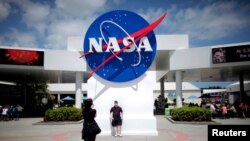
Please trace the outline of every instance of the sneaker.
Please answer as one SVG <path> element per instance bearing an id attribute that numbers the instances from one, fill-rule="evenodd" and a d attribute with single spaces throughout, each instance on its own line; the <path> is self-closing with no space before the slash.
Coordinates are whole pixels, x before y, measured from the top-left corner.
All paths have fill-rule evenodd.
<path id="1" fill-rule="evenodd" d="M 119 135 L 115 134 L 114 136 L 117 137 Z"/>
<path id="2" fill-rule="evenodd" d="M 122 135 L 120 134 L 117 136 L 122 137 Z"/>

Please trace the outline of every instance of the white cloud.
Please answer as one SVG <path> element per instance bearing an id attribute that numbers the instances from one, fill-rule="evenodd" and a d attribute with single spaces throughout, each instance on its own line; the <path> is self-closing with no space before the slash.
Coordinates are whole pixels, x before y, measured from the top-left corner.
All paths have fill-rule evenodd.
<path id="1" fill-rule="evenodd" d="M 27 26 L 28 30 L 23 30 L 23 29 L 19 31 L 15 29 L 11 29 L 8 34 L 0 35 L 1 44 L 5 44 L 12 45 L 41 47 L 57 49 L 65 49 L 67 46 L 67 38 L 70 36 L 83 36 L 89 26 L 92 22 L 97 16 L 96 15 L 98 12 L 105 11 L 107 7 L 107 0 L 55 0 L 53 9 L 49 2 L 38 1 L 24 0 L 20 1 L 14 0 L 9 0 L 14 4 L 20 8 L 19 12 L 21 12 L 22 22 Z M 43 44 L 36 45 L 37 41 Z M 19 32 L 24 31 L 26 32 Z M 18 38 L 16 37 L 21 36 Z"/>
<path id="2" fill-rule="evenodd" d="M 26 28 L 17 30 L 13 28 L 8 34 L 0 35 L 0 39 L 1 43 L 8 43 L 12 42 L 22 46 L 27 46 L 42 47 L 60 49 L 65 49 L 67 45 L 67 38 L 70 36 L 83 36 L 89 26 L 98 15 L 109 9 L 115 9 L 109 6 L 112 6 L 119 4 L 123 4 L 124 0 L 114 0 L 110 1 L 104 0 L 55 0 L 53 7 L 48 3 L 41 1 L 21 0 L 12 0 L 6 1 L 0 1 L 0 22 L 6 19 L 11 11 L 17 10 L 10 6 L 9 2 L 11 2 L 17 6 L 19 6 L 22 18 L 22 22 L 27 26 L 28 30 Z M 245 17 L 250 11 L 250 5 L 241 5 L 241 8 L 238 3 L 234 1 L 217 1 L 215 2 L 211 2 L 204 6 L 196 6 L 189 8 L 184 8 L 180 9 L 178 5 L 174 5 L 169 9 L 167 11 L 168 15 L 164 21 L 155 30 L 157 34 L 188 34 L 191 40 L 209 40 L 222 38 L 234 34 L 239 30 L 241 30 L 250 25 L 250 19 Z M 139 14 L 143 16 L 149 23 L 151 23 L 160 17 L 163 13 L 167 12 L 163 5 L 162 7 L 158 7 L 138 10 Z M 37 45 L 37 41 L 44 43 Z M 8 39 L 7 41 L 3 39 Z"/>
<path id="3" fill-rule="evenodd" d="M 169 31 L 170 33 L 174 33 L 189 34 L 190 38 L 193 39 L 206 40 L 222 38 L 229 35 L 234 33 L 246 27 L 250 24 L 250 19 L 246 18 L 247 10 L 249 13 L 249 5 L 245 5 L 239 9 L 237 3 L 233 2 L 218 2 L 211 4 L 204 7 L 199 7 L 183 9 L 179 10 L 175 7 L 172 7 L 169 11 L 168 23 L 166 27 L 165 26 L 165 31 Z"/>
<path id="4" fill-rule="evenodd" d="M 25 7 L 25 11 L 23 15 L 24 20 L 26 20 L 28 22 L 40 22 L 47 19 L 50 12 L 50 9 L 48 5 L 41 4 L 37 3 L 31 3 L 28 5 L 23 6 Z"/>
<path id="5" fill-rule="evenodd" d="M 172 5 L 170 9 L 167 10 L 167 16 L 165 20 L 155 29 L 156 34 L 188 34 L 191 41 L 196 41 L 211 40 L 223 38 L 234 34 L 250 25 L 250 20 L 247 15 L 250 11 L 250 5 L 240 5 L 235 1 L 217 1 L 215 2 L 209 2 L 208 5 L 202 6 L 196 6 L 188 8 L 184 8 L 180 9 L 177 5 Z M 150 8 L 146 9 L 142 9 L 138 10 L 140 15 L 142 15 L 147 21 L 152 22 L 161 16 L 166 11 L 162 8 Z"/>
<path id="6" fill-rule="evenodd" d="M 63 16 L 67 18 L 68 17 L 84 17 L 90 15 L 90 16 L 95 13 L 95 12 L 105 8 L 106 0 L 56 0 L 55 5 L 56 3 L 56 13 L 57 11 L 58 15 Z"/>
<path id="7" fill-rule="evenodd" d="M 4 0 L 0 1 L 0 22 L 6 19 L 8 16 L 10 12 L 10 8 L 11 8 L 8 2 Z"/>
<path id="8" fill-rule="evenodd" d="M 45 4 L 34 2 L 27 0 L 24 0 L 20 1 L 14 1 L 12 2 L 20 6 L 22 11 L 22 21 L 29 27 L 33 28 L 39 32 L 40 34 L 44 34 L 44 33 L 46 29 L 46 22 L 50 13 L 50 6 L 47 4 Z"/>
<path id="9" fill-rule="evenodd" d="M 147 8 L 149 9 L 144 10 L 146 9 L 139 9 L 139 13 L 138 11 L 139 15 L 140 15 L 150 24 L 154 22 L 156 20 L 161 16 L 167 12 L 162 8 Z M 161 31 L 167 31 L 163 28 L 166 28 L 168 15 L 167 15 L 163 21 L 153 30 L 156 31 L 155 34 L 164 33 Z M 161 32 L 158 32 L 159 31 Z"/>
<path id="10" fill-rule="evenodd" d="M 122 4 L 122 3 L 126 1 L 124 0 L 113 0 L 114 3 L 118 5 Z"/>
<path id="11" fill-rule="evenodd" d="M 51 48 L 58 49 L 66 48 L 67 42 L 67 38 L 70 36 L 83 36 L 87 29 L 91 20 L 89 19 L 81 20 L 77 19 L 73 20 L 69 20 L 63 19 L 65 20 L 58 20 L 53 22 L 48 28 L 48 36 L 46 39 L 46 43 L 45 47 L 47 48 Z"/>
<path id="12" fill-rule="evenodd" d="M 67 38 L 71 36 L 81 36 L 83 37 L 87 29 L 94 19 L 98 16 L 95 14 L 105 9 L 106 0 L 76 0 L 70 1 L 66 0 L 56 0 L 55 5 L 56 3 L 55 9 L 53 9 L 53 12 L 50 19 L 50 23 L 47 30 L 48 35 L 46 38 L 45 48 L 63 49 L 66 48 L 67 44 Z"/>
<path id="13" fill-rule="evenodd" d="M 40 32 L 38 33 L 42 33 L 43 34 L 46 28 L 46 19 L 48 19 L 48 16 L 50 12 L 50 10 L 49 6 L 45 5 L 37 4 L 32 4 L 32 6 L 27 6 L 27 9 L 26 7 L 25 12 L 23 16 L 23 20 L 25 21 L 27 25 L 34 28 Z"/>
<path id="14" fill-rule="evenodd" d="M 22 47 L 35 48 L 39 47 L 37 45 L 36 39 L 34 35 L 34 34 L 29 33 L 25 32 L 21 32 L 14 28 L 11 28 L 10 32 L 7 33 L 1 36 L 0 37 L 0 41 L 2 44 L 0 45 L 6 45 L 11 46 Z"/>
<path id="15" fill-rule="evenodd" d="M 165 13 L 167 12 L 163 9 L 161 8 L 147 8 L 149 9 L 144 10 L 146 9 L 140 9 L 139 11 L 139 15 L 140 15 L 144 18 L 149 22 L 151 23 L 155 21 L 156 20 Z"/>

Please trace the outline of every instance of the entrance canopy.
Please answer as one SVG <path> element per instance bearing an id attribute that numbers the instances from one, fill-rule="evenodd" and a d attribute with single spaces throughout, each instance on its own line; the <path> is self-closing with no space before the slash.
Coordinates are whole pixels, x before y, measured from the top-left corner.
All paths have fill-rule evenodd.
<path id="1" fill-rule="evenodd" d="M 27 80 L 35 80 L 46 81 L 50 83 L 75 83 L 75 72 L 82 72 L 83 74 L 87 74 L 87 68 L 84 59 L 80 59 L 81 53 L 77 51 L 53 50 L 30 49 L 28 48 L 16 48 L 4 46 L 0 46 L 0 81 L 7 82 L 12 82 L 14 83 L 19 82 L 23 82 Z M 14 55 L 19 54 L 21 56 L 20 53 L 23 53 L 22 58 L 18 58 Z M 33 58 L 33 62 L 26 62 L 28 61 L 32 61 L 32 58 L 28 57 L 30 54 L 34 56 Z M 26 54 L 26 58 L 24 57 Z"/>
<path id="2" fill-rule="evenodd" d="M 239 74 L 243 74 L 244 81 L 250 81 L 250 57 L 249 57 L 250 51 L 250 43 L 242 43 L 240 44 L 233 44 L 217 46 L 198 48 L 193 48 L 171 51 L 170 50 L 169 65 L 169 71 L 164 75 L 164 80 L 168 82 L 175 82 L 176 78 L 175 77 L 175 71 L 182 71 L 182 81 L 189 82 L 212 82 L 219 81 L 217 82 L 228 81 L 239 81 Z M 214 63 L 212 58 L 213 54 L 213 49 L 220 49 L 220 48 L 229 50 L 227 55 L 235 58 L 235 60 L 228 60 L 231 62 Z M 245 50 L 249 51 L 248 53 L 237 54 L 236 52 L 232 52 L 232 48 L 236 51 L 244 52 Z M 248 59 L 239 59 L 243 56 Z M 235 55 L 236 56 L 232 56 L 232 54 Z M 249 56 L 244 56 L 247 54 Z"/>
<path id="3" fill-rule="evenodd" d="M 240 91 L 239 84 L 240 86 L 239 82 L 235 82 L 237 83 L 234 83 L 228 86 L 227 89 L 228 92 L 239 92 Z M 249 91 L 250 93 L 250 81 L 245 81 L 244 84 L 244 89 L 245 91 Z"/>
<path id="4" fill-rule="evenodd" d="M 62 100 L 71 101 L 75 100 L 75 99 L 69 96 L 65 96 L 67 97 L 60 99 Z"/>
<path id="5" fill-rule="evenodd" d="M 61 88 L 67 89 L 69 93 L 64 94 L 76 94 L 75 101 L 76 107 L 80 108 L 81 106 L 82 83 L 86 83 L 87 81 L 86 74 L 87 76 L 87 69 L 85 60 L 82 58 L 80 58 L 81 52 L 77 51 L 61 50 L 45 50 L 37 49 L 21 48 L 23 47 L 16 48 L 5 46 L 0 46 L 0 86 L 1 90 L 0 97 L 0 103 L 9 104 L 14 104 L 18 103 L 26 106 L 31 100 L 29 95 L 31 94 L 29 84 L 36 82 L 45 82 L 48 84 L 60 84 Z M 61 94 L 61 91 L 56 92 L 52 94 Z M 60 96 L 58 96 L 58 101 L 60 100 Z M 74 85 L 67 85 L 69 84 L 76 84 Z M 49 89 L 50 87 L 53 85 L 49 85 Z M 58 86 L 52 88 L 58 88 Z"/>

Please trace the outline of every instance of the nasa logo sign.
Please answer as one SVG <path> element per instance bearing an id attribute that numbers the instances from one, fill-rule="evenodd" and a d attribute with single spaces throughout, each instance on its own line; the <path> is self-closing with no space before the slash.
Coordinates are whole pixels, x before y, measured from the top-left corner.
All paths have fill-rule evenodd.
<path id="1" fill-rule="evenodd" d="M 150 25 L 147 21 L 137 14 L 129 11 L 121 10 L 116 10 L 104 14 L 97 18 L 91 25 L 88 29 L 85 36 L 83 45 L 84 55 L 87 63 L 91 69 L 90 76 L 95 73 L 102 78 L 109 81 L 116 82 L 125 82 L 133 80 L 139 77 L 146 72 L 153 62 L 156 54 L 156 38 L 153 30 L 164 18 L 166 14 L 163 15 L 157 20 Z"/>

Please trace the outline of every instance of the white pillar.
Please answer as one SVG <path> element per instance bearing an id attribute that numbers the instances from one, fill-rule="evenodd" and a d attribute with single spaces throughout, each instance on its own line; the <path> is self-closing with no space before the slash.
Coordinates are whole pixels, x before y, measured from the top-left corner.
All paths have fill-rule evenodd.
<path id="1" fill-rule="evenodd" d="M 57 98 L 58 102 L 60 102 L 60 93 L 57 94 L 58 97 Z"/>
<path id="2" fill-rule="evenodd" d="M 59 96 L 57 98 L 58 102 L 58 106 L 60 106 L 60 100 L 61 102 L 60 93 L 56 94 Z"/>
<path id="3" fill-rule="evenodd" d="M 76 85 L 75 83 L 76 89 L 75 100 L 75 104 L 76 108 L 81 108 L 81 103 L 82 99 L 81 101 L 82 94 L 82 90 L 83 76 L 82 72 L 76 72 Z"/>
<path id="4" fill-rule="evenodd" d="M 177 108 L 182 107 L 182 72 L 181 71 L 177 71 L 175 72 L 176 84 L 176 106 Z"/>
<path id="5" fill-rule="evenodd" d="M 62 82 L 61 78 L 62 76 L 62 74 L 60 70 L 58 73 L 58 83 L 57 81 L 58 84 Z M 58 94 L 58 100 L 57 98 L 58 102 L 58 106 L 62 106 L 60 105 L 61 99 L 60 92 L 58 92 L 57 96 Z"/>

